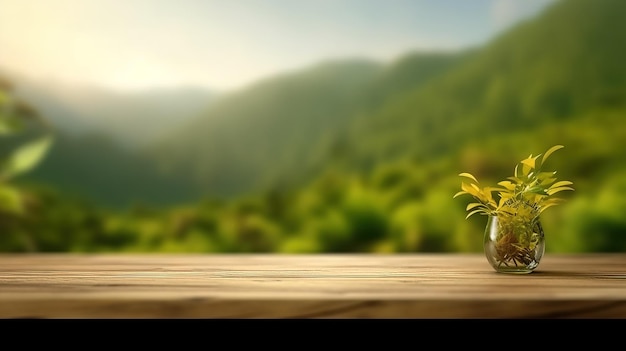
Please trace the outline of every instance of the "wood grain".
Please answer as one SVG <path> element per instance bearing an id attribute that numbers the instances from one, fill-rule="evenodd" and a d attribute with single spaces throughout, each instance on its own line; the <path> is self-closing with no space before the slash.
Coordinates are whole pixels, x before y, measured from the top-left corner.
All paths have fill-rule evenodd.
<path id="1" fill-rule="evenodd" d="M 362 254 L 286 255 L 238 254 L 176 255 L 154 254 L 0 254 L 0 318 L 442 318 L 626 318 L 626 254 L 547 254 L 536 271 L 526 275 L 508 275 L 494 272 L 482 254 L 402 254 L 384 255 Z"/>

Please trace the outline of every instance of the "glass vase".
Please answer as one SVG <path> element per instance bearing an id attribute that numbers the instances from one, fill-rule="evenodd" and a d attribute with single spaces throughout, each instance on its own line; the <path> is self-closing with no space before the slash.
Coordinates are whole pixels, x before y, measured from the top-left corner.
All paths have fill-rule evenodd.
<path id="1" fill-rule="evenodd" d="M 489 216 L 484 235 L 484 251 L 487 259 L 496 272 L 518 274 L 525 274 L 530 273 L 538 267 L 545 250 L 545 243 L 544 232 L 539 217 L 525 218 L 522 216 Z"/>

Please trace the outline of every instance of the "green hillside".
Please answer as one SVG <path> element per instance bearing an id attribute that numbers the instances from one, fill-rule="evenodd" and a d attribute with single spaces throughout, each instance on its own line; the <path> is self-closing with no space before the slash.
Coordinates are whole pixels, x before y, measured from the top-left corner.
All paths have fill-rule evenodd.
<path id="1" fill-rule="evenodd" d="M 602 108 L 623 108 L 626 104 L 626 72 L 622 64 L 626 59 L 626 26 L 622 14 L 626 12 L 626 3 L 618 0 L 599 1 L 570 0 L 559 2 L 540 16 L 521 24 L 498 38 L 436 80 L 416 91 L 399 94 L 382 108 L 380 113 L 352 127 L 351 138 L 355 140 L 367 140 L 367 143 L 354 142 L 354 147 L 358 149 L 358 157 L 373 165 L 389 161 L 390 157 L 429 157 L 448 154 L 464 148 L 466 143 L 482 139 L 487 135 L 525 130 L 530 132 L 553 120 L 566 123 L 591 110 Z M 542 140 L 535 148 L 542 149 L 557 142 L 561 136 L 557 134 L 552 139 Z"/>
<path id="2" fill-rule="evenodd" d="M 484 139 L 486 135 L 533 130 L 550 121 L 568 121 L 594 108 L 621 108 L 626 101 L 625 74 L 620 65 L 626 58 L 626 50 L 619 43 L 626 42 L 624 26 L 619 17 L 625 5 L 619 1 L 604 1 L 600 4 L 573 0 L 560 2 L 537 18 L 524 22 L 481 48 L 458 54 L 409 54 L 384 67 L 367 62 L 346 62 L 330 64 L 268 80 L 225 98 L 186 128 L 170 136 L 153 150 L 162 170 L 174 173 L 191 175 L 198 187 L 210 197 L 242 195 L 254 190 L 302 183 L 332 165 L 347 162 L 350 168 L 367 171 L 395 159 L 409 158 L 425 160 L 458 152 L 469 143 Z M 535 145 L 539 150 L 556 143 L 559 135 Z"/>
<path id="3" fill-rule="evenodd" d="M 371 115 L 388 97 L 424 84 L 450 67 L 457 57 L 443 54 L 412 54 L 403 57 L 391 66 L 385 67 L 369 61 L 351 60 L 324 63 L 306 70 L 262 81 L 242 91 L 231 94 L 216 102 L 201 116 L 184 128 L 170 136 L 152 150 L 162 169 L 174 173 L 191 175 L 195 184 L 209 197 L 233 197 L 272 187 L 283 188 L 295 187 L 312 178 L 328 165 L 328 153 L 333 158 L 341 155 L 344 139 L 335 132 L 345 129 L 351 122 Z"/>
<path id="4" fill-rule="evenodd" d="M 189 87 L 154 89 L 137 92 L 119 92 L 96 87 L 66 84 L 50 81 L 30 79 L 16 76 L 12 78 L 17 90 L 17 94 L 31 104 L 55 125 L 56 129 L 74 136 L 82 136 L 95 133 L 104 134 L 110 137 L 112 141 L 127 149 L 136 150 L 156 140 L 172 128 L 193 118 L 207 108 L 217 94 L 203 89 Z"/>
<path id="5" fill-rule="evenodd" d="M 156 206 L 161 205 L 170 205 L 186 201 L 194 195 L 194 190 L 184 178 L 176 179 L 160 173 L 152 160 L 135 151 L 131 151 L 121 146 L 104 133 L 94 133 L 77 136 L 58 131 L 55 136 L 55 142 L 47 156 L 36 169 L 23 177 L 22 183 L 42 183 L 75 197 L 83 198 L 103 207 L 123 209 L 135 205 L 148 204 Z"/>
<path id="6" fill-rule="evenodd" d="M 626 59 L 626 47 L 615 43 L 626 43 L 626 24 L 619 15 L 626 12 L 626 3 L 617 0 L 601 1 L 570 0 L 559 2 L 538 17 L 520 24 L 483 47 L 457 55 L 440 57 L 420 62 L 419 56 L 383 69 L 362 85 L 361 104 L 343 115 L 348 123 L 329 125 L 323 139 L 312 138 L 304 154 L 314 150 L 324 162 L 309 184 L 293 191 L 273 191 L 252 200 L 251 218 L 271 219 L 259 233 L 284 233 L 289 236 L 280 241 L 280 251 L 452 251 L 481 250 L 482 218 L 464 221 L 464 203 L 451 199 L 459 185 L 458 172 L 469 171 L 487 181 L 505 178 L 510 174 L 513 162 L 557 144 L 567 145 L 560 158 L 552 159 L 554 167 L 577 185 L 570 202 L 546 214 L 545 225 L 553 240 L 547 250 L 604 251 L 625 249 L 623 234 L 626 222 L 610 213 L 626 209 L 621 201 L 620 178 L 626 178 L 624 147 L 626 94 L 625 69 L 619 65 Z M 277 169 L 279 158 L 259 158 L 259 171 L 254 177 L 266 176 Z M 238 155 L 230 155 L 217 169 L 227 176 L 229 167 L 240 165 Z M 282 169 L 283 178 L 291 179 L 291 169 L 299 170 L 314 157 L 303 156 L 298 166 Z M 236 132 L 229 135 L 230 142 L 246 134 L 231 123 Z M 272 128 L 271 135 L 281 141 L 282 128 Z M 242 184 L 236 177 L 229 177 L 231 189 Z M 267 213 L 277 203 L 290 207 Z M 605 200 L 597 202 L 598 193 L 607 194 Z M 211 187 L 211 178 L 198 173 Z M 185 133 L 188 142 L 199 139 Z M 420 63 L 429 74 L 420 73 Z M 570 218 L 566 225 L 559 221 Z"/>
<path id="7" fill-rule="evenodd" d="M 554 166 L 578 185 L 574 200 L 545 217 L 546 226 L 556 240 L 547 250 L 625 250 L 626 221 L 616 218 L 616 212 L 625 210 L 620 179 L 626 178 L 625 157 L 626 71 L 620 63 L 626 60 L 626 25 L 622 19 L 626 9 L 626 3 L 618 0 L 600 1 L 571 0 L 558 2 L 539 17 L 521 24 L 498 38 L 423 87 L 395 96 L 374 115 L 351 124 L 348 134 L 348 168 L 375 182 L 378 173 L 385 182 L 391 182 L 390 191 L 407 194 L 407 189 L 420 189 L 404 200 L 383 211 L 390 217 L 414 210 L 399 237 L 410 237 L 417 227 L 420 234 L 412 250 L 423 249 L 419 241 L 442 243 L 436 250 L 463 250 L 463 235 L 470 230 L 464 222 L 459 202 L 445 196 L 456 191 L 460 183 L 456 174 L 467 171 L 489 181 L 502 179 L 511 174 L 513 162 L 557 144 L 567 145 L 559 160 L 552 160 Z M 469 221 L 478 228 L 485 223 L 479 218 Z M 453 232 L 456 242 L 449 241 Z"/>
<path id="8" fill-rule="evenodd" d="M 516 26 L 482 47 L 455 54 L 409 54 L 386 66 L 367 61 L 349 60 L 329 63 L 268 79 L 215 100 L 202 115 L 190 121 L 125 163 L 106 158 L 112 150 L 98 146 L 102 153 L 91 153 L 90 159 L 101 157 L 104 168 L 117 171 L 117 178 L 95 170 L 89 175 L 78 173 L 67 185 L 91 179 L 90 187 L 137 197 L 139 189 L 167 192 L 189 200 L 186 204 L 159 208 L 147 205 L 123 212 L 108 212 L 98 206 L 87 206 L 58 189 L 33 189 L 43 202 L 24 223 L 0 222 L 3 230 L 17 235 L 0 237 L 0 246 L 9 251 L 25 251 L 25 246 L 16 238 L 27 237 L 40 250 L 98 251 L 237 252 L 402 252 L 481 251 L 485 218 L 478 215 L 466 220 L 465 202 L 452 197 L 460 188 L 459 172 L 470 172 L 486 183 L 511 176 L 515 162 L 560 143 L 566 147 L 549 160 L 560 176 L 574 182 L 575 191 L 565 195 L 567 202 L 542 214 L 548 252 L 606 252 L 626 250 L 626 128 L 626 29 L 626 2 L 619 0 L 561 0 L 537 17 Z M 65 156 L 80 149 L 79 144 L 60 144 L 58 157 L 48 160 L 63 169 L 62 161 L 79 160 Z M 134 174 L 133 167 L 146 171 Z"/>
<path id="9" fill-rule="evenodd" d="M 209 196 L 215 197 L 240 195 L 256 189 L 277 175 L 288 174 L 290 178 L 303 175 L 316 165 L 311 147 L 322 139 L 327 131 L 345 125 L 348 118 L 359 104 L 362 88 L 380 69 L 377 64 L 365 61 L 331 63 L 314 67 L 304 72 L 296 72 L 262 81 L 242 91 L 230 94 L 217 101 L 201 116 L 171 135 L 151 150 L 163 170 L 177 174 L 186 174 L 191 176 L 194 183 Z"/>
<path id="10" fill-rule="evenodd" d="M 167 89 L 133 93 L 118 93 L 88 86 L 84 87 L 32 80 L 19 75 L 12 75 L 0 72 L 12 81 L 16 95 L 29 103 L 55 129 L 55 142 L 45 160 L 33 171 L 23 177 L 20 181 L 26 183 L 42 183 L 72 195 L 84 198 L 104 207 L 123 208 L 139 204 L 170 205 L 194 198 L 194 189 L 185 178 L 175 178 L 159 173 L 153 161 L 139 150 L 142 146 L 169 132 L 172 127 L 193 118 L 210 105 L 213 94 L 203 90 L 189 88 Z"/>

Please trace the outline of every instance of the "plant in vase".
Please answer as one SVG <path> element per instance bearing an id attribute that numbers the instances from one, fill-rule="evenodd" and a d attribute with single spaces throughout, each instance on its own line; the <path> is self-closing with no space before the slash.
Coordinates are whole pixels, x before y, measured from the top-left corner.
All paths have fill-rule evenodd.
<path id="1" fill-rule="evenodd" d="M 468 212 L 466 219 L 475 214 L 487 215 L 488 219 L 484 237 L 484 246 L 485 254 L 489 262 L 496 271 L 507 273 L 530 273 L 537 267 L 543 255 L 545 247 L 544 235 L 539 216 L 548 208 L 563 202 L 562 198 L 554 197 L 556 193 L 567 190 L 573 190 L 571 181 L 557 180 L 555 171 L 547 171 L 542 168 L 549 156 L 564 146 L 556 145 L 547 150 L 544 154 L 532 155 L 516 164 L 513 176 L 499 182 L 497 187 L 486 186 L 481 187 L 476 177 L 469 173 L 459 173 L 464 180 L 461 184 L 461 190 L 454 195 L 454 199 L 461 195 L 471 195 L 476 201 L 468 204 L 466 208 Z"/>

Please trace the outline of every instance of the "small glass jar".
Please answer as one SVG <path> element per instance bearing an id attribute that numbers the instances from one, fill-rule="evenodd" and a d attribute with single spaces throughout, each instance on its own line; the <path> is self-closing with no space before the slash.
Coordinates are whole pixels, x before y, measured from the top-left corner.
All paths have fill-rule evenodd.
<path id="1" fill-rule="evenodd" d="M 487 259 L 496 272 L 504 273 L 523 274 L 530 273 L 537 268 L 543 256 L 545 249 L 545 243 L 544 232 L 539 217 L 525 218 L 522 216 L 506 215 L 508 216 L 489 216 L 486 227 L 484 237 L 484 251 Z"/>

